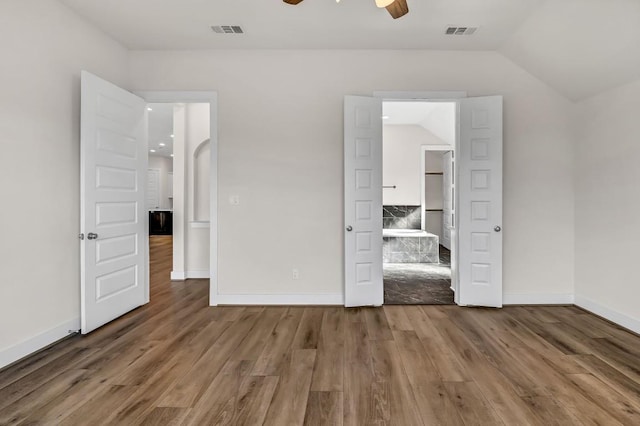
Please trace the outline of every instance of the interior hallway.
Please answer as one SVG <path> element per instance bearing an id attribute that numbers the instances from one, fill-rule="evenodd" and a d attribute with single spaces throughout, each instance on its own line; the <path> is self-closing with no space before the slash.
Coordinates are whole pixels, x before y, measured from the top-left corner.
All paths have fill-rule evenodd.
<path id="1" fill-rule="evenodd" d="M 347 309 L 340 307 L 208 307 L 208 280 L 172 282 L 168 279 L 171 264 L 171 237 L 152 237 L 151 242 L 151 302 L 86 336 L 73 336 L 0 372 L 0 424 L 64 424 L 68 425 L 135 424 L 332 425 L 459 425 L 640 424 L 640 338 L 575 307 L 509 307 L 502 309 L 467 309 L 454 306 L 387 306 L 383 308 Z"/>

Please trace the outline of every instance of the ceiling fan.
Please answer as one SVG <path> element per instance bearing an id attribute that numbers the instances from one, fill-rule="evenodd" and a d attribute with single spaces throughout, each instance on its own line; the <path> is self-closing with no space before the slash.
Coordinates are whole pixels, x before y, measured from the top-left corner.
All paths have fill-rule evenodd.
<path id="1" fill-rule="evenodd" d="M 406 15 L 409 11 L 407 3 L 407 0 L 375 0 L 376 6 L 380 8 L 386 8 L 393 18 L 396 19 Z M 304 0 L 283 0 L 286 4 L 296 5 L 302 2 Z M 341 0 L 335 0 L 338 2 Z"/>

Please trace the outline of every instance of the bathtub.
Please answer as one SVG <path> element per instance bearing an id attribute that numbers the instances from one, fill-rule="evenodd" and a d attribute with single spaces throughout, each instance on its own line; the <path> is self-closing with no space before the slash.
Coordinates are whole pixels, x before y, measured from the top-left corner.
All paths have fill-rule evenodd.
<path id="1" fill-rule="evenodd" d="M 439 263 L 439 236 L 418 229 L 383 229 L 383 263 Z"/>

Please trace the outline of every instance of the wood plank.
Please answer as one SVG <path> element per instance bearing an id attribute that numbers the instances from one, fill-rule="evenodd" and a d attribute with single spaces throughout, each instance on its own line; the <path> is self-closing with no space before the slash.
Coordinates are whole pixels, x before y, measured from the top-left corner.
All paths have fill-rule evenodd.
<path id="1" fill-rule="evenodd" d="M 414 330 L 412 322 L 408 318 L 406 311 L 402 305 L 384 305 L 383 308 L 386 317 L 388 321 L 390 327 L 392 331 L 412 331 Z"/>
<path id="2" fill-rule="evenodd" d="M 370 338 L 373 340 L 393 340 L 393 335 L 384 311 L 383 308 L 369 308 L 364 310 L 365 320 Z"/>
<path id="3" fill-rule="evenodd" d="M 62 418 L 59 423 L 66 426 L 86 424 L 101 424 L 118 408 L 136 392 L 137 388 L 132 386 L 105 385 L 101 391 L 93 396 L 79 407 L 72 411 L 67 412 L 67 415 Z"/>
<path id="4" fill-rule="evenodd" d="M 302 349 L 300 350 L 293 350 L 289 364 L 285 366 L 280 376 L 280 380 L 276 389 L 263 425 L 297 425 L 302 424 L 304 420 L 315 359 L 316 351 L 312 349 Z"/>
<path id="5" fill-rule="evenodd" d="M 341 426 L 343 423 L 343 396 L 342 392 L 326 392 L 310 391 L 304 421 L 304 426 Z"/>
<path id="6" fill-rule="evenodd" d="M 291 348 L 296 349 L 317 349 L 322 322 L 322 318 L 324 314 L 324 308 L 313 307 L 309 307 L 305 309 L 293 340 Z"/>
<path id="7" fill-rule="evenodd" d="M 371 356 L 375 382 L 373 398 L 376 402 L 375 409 L 379 411 L 382 418 L 388 423 L 395 423 L 405 425 L 423 425 L 419 412 L 416 400 L 401 362 L 399 351 L 394 341 L 376 340 L 371 343 Z"/>
<path id="8" fill-rule="evenodd" d="M 252 374 L 260 376 L 279 375 L 285 363 L 291 344 L 301 320 L 305 308 L 294 307 L 290 307 L 280 320 L 266 342 L 263 350 L 256 363 Z"/>
<path id="9" fill-rule="evenodd" d="M 592 425 L 640 424 L 640 337 L 574 307 L 506 307 L 500 310 L 438 306 L 403 306 L 345 309 L 341 307 L 208 307 L 208 281 L 169 282 L 171 237 L 151 240 L 163 261 L 152 260 L 151 303 L 130 313 L 85 336 L 75 336 L 0 372 L 0 424 L 240 424 L 447 425 Z"/>
<path id="10" fill-rule="evenodd" d="M 245 338 L 254 325 L 259 314 L 253 313 L 246 313 L 228 327 L 205 354 L 193 365 L 189 372 L 177 381 L 163 399 L 158 406 L 171 407 L 190 407 L 197 402 L 208 386 L 217 375 L 231 355 Z"/>
<path id="11" fill-rule="evenodd" d="M 504 424 L 490 404 L 484 397 L 481 391 L 474 382 L 449 382 L 444 384 L 444 388 L 454 404 L 454 412 L 461 417 L 465 425 L 502 425 Z"/>
<path id="12" fill-rule="evenodd" d="M 590 374 L 575 374 L 568 377 L 576 387 L 581 390 L 583 394 L 601 408 L 607 411 L 614 418 L 625 425 L 640 424 L 640 400 L 634 400 L 624 396 L 606 385 L 601 381 Z"/>
<path id="13" fill-rule="evenodd" d="M 343 383 L 344 359 L 345 317 L 343 308 L 327 308 L 323 315 L 311 386 L 311 391 L 342 392 L 344 388 Z"/>
<path id="14" fill-rule="evenodd" d="M 70 370 L 62 373 L 51 380 L 47 386 L 39 387 L 26 394 L 21 398 L 6 406 L 0 412 L 0 424 L 4 425 L 20 423 L 28 417 L 35 411 L 39 410 L 41 406 L 46 405 L 47 401 L 54 398 L 60 393 L 64 392 L 71 388 L 75 387 L 78 383 L 87 378 L 91 374 L 86 370 Z"/>
<path id="15" fill-rule="evenodd" d="M 184 419 L 189 413 L 190 409 L 170 407 L 156 407 L 151 411 L 149 415 L 145 417 L 141 424 L 143 426 L 153 426 L 157 425 L 170 426 L 176 426 L 181 425 Z"/>
<path id="16" fill-rule="evenodd" d="M 216 376 L 205 391 L 202 397 L 194 406 L 184 423 L 192 425 L 213 424 L 232 424 L 233 420 L 236 415 L 238 399 L 242 382 L 248 375 L 252 367 L 253 361 L 230 359 L 224 366 Z"/>
<path id="17" fill-rule="evenodd" d="M 343 412 L 344 412 L 344 425 L 363 425 L 376 424 L 380 419 L 374 411 L 374 401 L 370 391 L 374 382 L 374 378 L 370 352 L 370 341 L 365 322 L 348 321 L 346 325 L 345 336 Z"/>

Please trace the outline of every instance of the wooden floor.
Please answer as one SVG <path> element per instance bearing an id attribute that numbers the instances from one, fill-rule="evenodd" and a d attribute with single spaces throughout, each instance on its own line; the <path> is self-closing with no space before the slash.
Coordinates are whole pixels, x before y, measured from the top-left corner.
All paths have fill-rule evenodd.
<path id="1" fill-rule="evenodd" d="M 75 336 L 0 372 L 0 424 L 60 424 L 79 425 L 122 424 L 339 425 L 640 425 L 640 338 L 573 307 L 510 307 L 499 310 L 461 308 L 453 306 L 388 306 L 378 309 L 345 309 L 341 307 L 207 307 L 207 280 L 169 282 L 170 239 L 152 238 L 152 302 L 87 336 Z"/>

